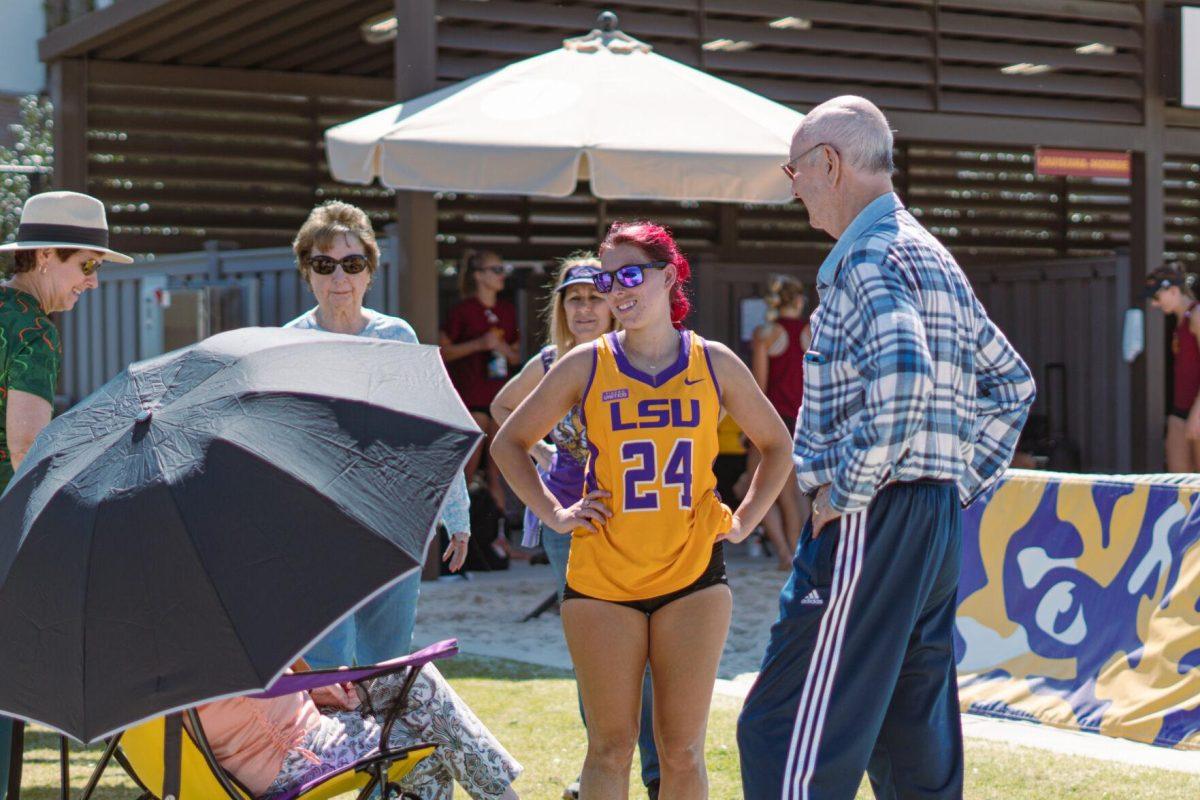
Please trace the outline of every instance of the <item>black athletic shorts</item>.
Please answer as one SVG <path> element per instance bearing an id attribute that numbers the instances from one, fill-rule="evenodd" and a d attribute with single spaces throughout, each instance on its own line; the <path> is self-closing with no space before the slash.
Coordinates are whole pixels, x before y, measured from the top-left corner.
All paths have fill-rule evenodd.
<path id="1" fill-rule="evenodd" d="M 713 547 L 709 563 L 704 572 L 692 583 L 682 589 L 663 595 L 647 599 L 627 601 L 604 601 L 628 607 L 650 615 L 672 602 L 709 587 L 721 584 L 728 584 L 722 542 L 717 542 Z M 576 599 L 600 599 L 576 591 L 568 584 L 564 589 L 563 600 Z"/>

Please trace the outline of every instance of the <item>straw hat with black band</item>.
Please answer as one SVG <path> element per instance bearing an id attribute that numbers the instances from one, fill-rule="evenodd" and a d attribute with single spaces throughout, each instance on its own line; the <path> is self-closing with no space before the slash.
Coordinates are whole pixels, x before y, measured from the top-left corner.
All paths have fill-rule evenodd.
<path id="1" fill-rule="evenodd" d="M 88 250 L 103 253 L 103 260 L 119 263 L 133 263 L 133 258 L 109 248 L 109 234 L 104 205 L 97 199 L 88 195 L 69 191 L 52 191 L 30 197 L 23 206 L 20 224 L 15 241 L 0 246 L 0 252 L 48 248 L 70 248 Z"/>

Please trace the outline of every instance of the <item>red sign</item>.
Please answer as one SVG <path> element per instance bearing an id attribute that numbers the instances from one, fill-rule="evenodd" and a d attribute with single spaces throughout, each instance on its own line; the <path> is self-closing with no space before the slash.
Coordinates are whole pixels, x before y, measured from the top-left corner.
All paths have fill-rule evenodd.
<path id="1" fill-rule="evenodd" d="M 1035 150 L 1036 171 L 1038 175 L 1129 179 L 1131 175 L 1131 154 L 1127 152 L 1057 149 L 1040 147 Z"/>

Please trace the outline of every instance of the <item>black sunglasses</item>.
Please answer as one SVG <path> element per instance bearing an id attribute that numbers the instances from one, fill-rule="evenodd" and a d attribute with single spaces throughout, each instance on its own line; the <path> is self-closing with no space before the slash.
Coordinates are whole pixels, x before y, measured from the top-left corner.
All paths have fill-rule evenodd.
<path id="1" fill-rule="evenodd" d="M 614 271 L 602 271 L 592 276 L 593 283 L 597 291 L 603 294 L 609 293 L 614 287 L 614 279 L 626 288 L 633 288 L 640 285 L 644 282 L 646 269 L 662 269 L 670 265 L 670 261 L 656 261 L 644 264 L 632 264 L 623 266 Z"/>
<path id="2" fill-rule="evenodd" d="M 479 267 L 475 270 L 482 272 L 489 272 L 496 275 L 510 275 L 513 269 L 511 265 L 507 264 L 502 264 L 500 265 L 493 265 L 485 267 Z"/>
<path id="3" fill-rule="evenodd" d="M 339 264 L 347 275 L 357 274 L 369 268 L 370 263 L 366 255 L 352 254 L 339 260 L 325 255 L 319 255 L 309 256 L 306 260 L 308 267 L 317 274 L 324 276 L 332 275 Z"/>

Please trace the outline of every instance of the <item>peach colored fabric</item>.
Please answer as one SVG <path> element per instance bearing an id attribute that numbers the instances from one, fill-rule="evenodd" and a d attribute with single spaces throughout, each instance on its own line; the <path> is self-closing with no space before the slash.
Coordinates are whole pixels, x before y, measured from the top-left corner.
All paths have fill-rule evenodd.
<path id="1" fill-rule="evenodd" d="M 204 730 L 219 763 L 256 796 L 262 795 L 276 778 L 289 751 L 298 747 L 308 733 L 320 725 L 320 713 L 308 693 L 301 692 L 267 700 L 254 700 L 242 697 L 218 701 L 199 707 L 199 714 Z M 315 763 L 320 760 L 310 754 Z"/>

